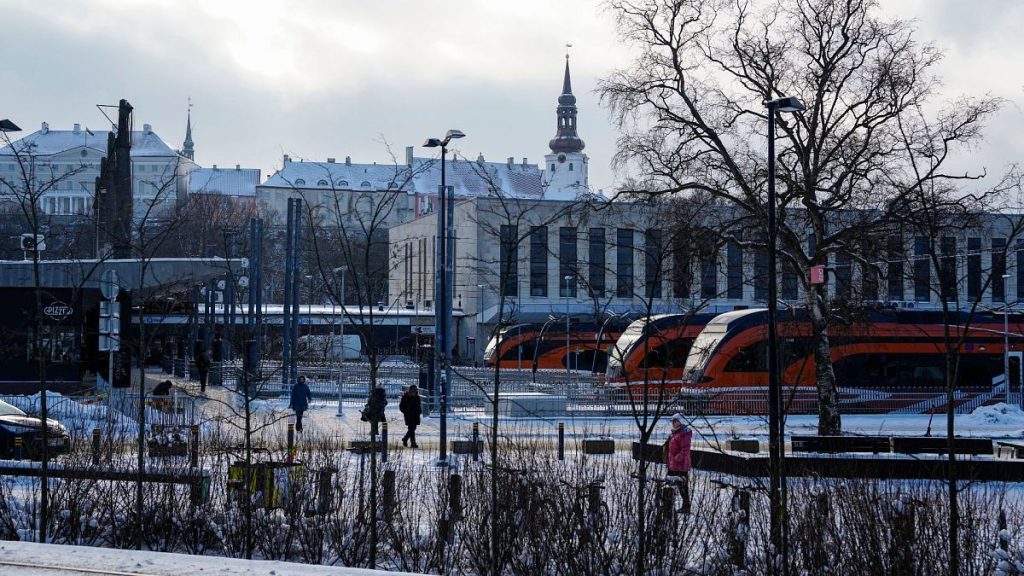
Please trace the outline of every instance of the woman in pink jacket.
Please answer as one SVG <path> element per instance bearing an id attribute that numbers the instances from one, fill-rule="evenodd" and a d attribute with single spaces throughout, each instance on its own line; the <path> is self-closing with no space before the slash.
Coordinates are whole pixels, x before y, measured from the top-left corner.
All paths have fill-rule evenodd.
<path id="1" fill-rule="evenodd" d="M 668 475 L 677 477 L 677 483 L 682 503 L 681 511 L 688 514 L 690 510 L 690 498 L 688 484 L 688 476 L 691 466 L 691 450 L 692 432 L 685 422 L 684 416 L 680 413 L 675 413 L 671 419 L 672 432 L 669 441 L 667 468 L 668 468 Z"/>

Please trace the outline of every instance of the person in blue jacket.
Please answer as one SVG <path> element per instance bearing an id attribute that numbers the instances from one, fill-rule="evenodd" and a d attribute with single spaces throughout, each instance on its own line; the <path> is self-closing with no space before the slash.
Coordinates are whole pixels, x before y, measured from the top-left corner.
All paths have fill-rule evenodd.
<path id="1" fill-rule="evenodd" d="M 301 432 L 303 428 L 302 423 L 303 412 L 308 409 L 309 403 L 312 398 L 311 391 L 307 385 L 305 376 L 300 375 L 296 384 L 292 387 L 289 407 L 295 411 L 296 419 L 295 430 Z"/>

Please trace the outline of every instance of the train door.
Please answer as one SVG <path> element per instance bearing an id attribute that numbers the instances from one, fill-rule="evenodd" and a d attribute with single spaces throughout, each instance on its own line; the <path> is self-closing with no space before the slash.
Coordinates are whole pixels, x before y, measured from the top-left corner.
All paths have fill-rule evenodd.
<path id="1" fill-rule="evenodd" d="M 1024 352 L 1020 351 L 1010 351 L 1008 354 L 1008 392 L 1010 397 L 1021 394 L 1024 390 L 1024 381 L 1022 381 L 1022 356 L 1024 356 Z M 1024 397 L 1018 396 L 1018 402 L 1024 405 Z"/>

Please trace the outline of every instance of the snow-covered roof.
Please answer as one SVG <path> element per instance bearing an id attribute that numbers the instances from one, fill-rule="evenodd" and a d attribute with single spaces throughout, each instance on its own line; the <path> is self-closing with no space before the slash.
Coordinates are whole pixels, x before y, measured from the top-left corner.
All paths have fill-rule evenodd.
<path id="1" fill-rule="evenodd" d="M 413 158 L 411 167 L 405 164 L 359 164 L 324 162 L 302 162 L 286 161 L 284 167 L 271 176 L 261 187 L 367 191 L 400 190 L 427 195 L 435 195 L 440 184 L 440 161 L 433 158 Z M 446 161 L 446 183 L 454 188 L 457 197 L 493 196 L 492 188 L 499 188 L 506 197 L 542 198 L 541 169 L 535 164 L 529 164 L 473 161 L 459 159 Z"/>
<path id="2" fill-rule="evenodd" d="M 189 194 L 219 194 L 233 196 L 256 196 L 256 188 L 260 180 L 260 169 L 252 168 L 220 168 L 216 167 L 210 168 L 198 168 L 190 171 Z"/>
<path id="3" fill-rule="evenodd" d="M 92 131 L 82 127 L 75 130 L 55 130 L 44 127 L 16 141 L 0 150 L 0 156 L 11 156 L 15 150 L 21 153 L 29 153 L 39 156 L 50 156 L 82 147 L 94 149 L 105 154 L 107 145 L 108 131 L 98 130 Z M 131 157 L 173 157 L 178 154 L 146 125 L 146 129 L 132 132 Z"/>

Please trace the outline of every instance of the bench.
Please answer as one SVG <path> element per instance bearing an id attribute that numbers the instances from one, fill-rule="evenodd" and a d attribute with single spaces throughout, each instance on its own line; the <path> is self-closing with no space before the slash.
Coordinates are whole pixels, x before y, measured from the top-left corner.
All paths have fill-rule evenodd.
<path id="1" fill-rule="evenodd" d="M 664 443 L 650 443 L 643 445 L 639 442 L 632 442 L 632 459 L 639 461 L 642 453 L 644 456 L 644 460 L 650 463 L 665 464 Z"/>
<path id="2" fill-rule="evenodd" d="M 1001 441 L 996 441 L 997 449 L 997 456 L 1002 456 L 1002 452 L 1004 448 L 1010 449 L 1011 457 L 1018 459 L 1024 459 L 1024 443 L 1012 441 L 999 440 Z"/>
<path id="3" fill-rule="evenodd" d="M 507 393 L 499 396 L 499 414 L 509 417 L 524 417 L 528 418 L 535 417 L 565 416 L 567 408 L 567 397 L 543 393 L 524 392 L 526 393 Z"/>
<path id="4" fill-rule="evenodd" d="M 933 454 L 948 454 L 948 439 L 944 437 L 903 437 L 893 436 L 892 441 L 892 449 L 893 453 L 908 454 L 926 453 Z M 953 437 L 953 444 L 954 453 L 962 455 L 993 455 L 993 444 L 991 439 L 985 438 Z"/>
<path id="5" fill-rule="evenodd" d="M 888 453 L 891 449 L 890 437 L 886 436 L 826 436 L 794 435 L 791 439 L 791 452 L 843 453 L 847 452 L 864 453 Z"/>
<path id="6" fill-rule="evenodd" d="M 582 442 L 582 450 L 584 454 L 602 455 L 603 454 L 614 454 L 615 450 L 615 446 L 614 439 L 610 438 L 585 438 Z"/>

